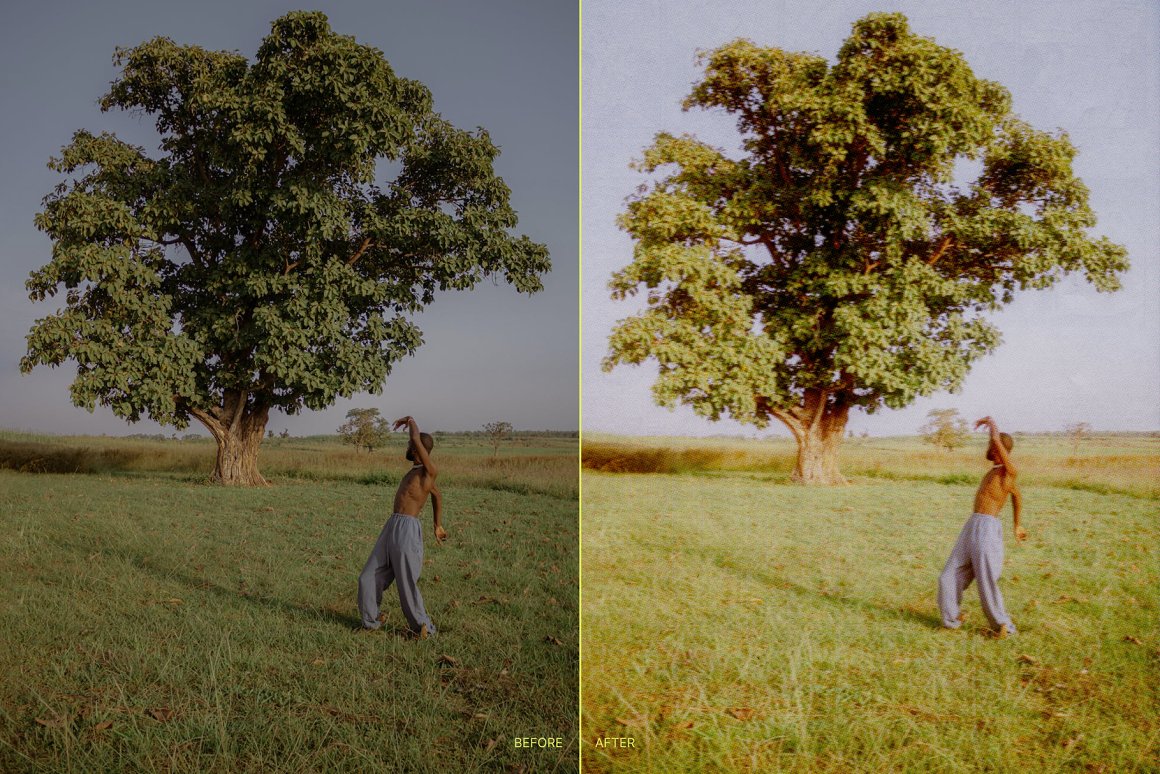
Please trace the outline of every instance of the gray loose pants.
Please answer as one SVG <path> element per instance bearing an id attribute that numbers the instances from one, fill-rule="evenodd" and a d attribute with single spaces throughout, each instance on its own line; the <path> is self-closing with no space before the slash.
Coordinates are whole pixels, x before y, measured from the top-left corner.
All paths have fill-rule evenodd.
<path id="1" fill-rule="evenodd" d="M 938 600 L 943 626 L 956 629 L 962 624 L 958 619 L 963 592 L 973 580 L 977 580 L 980 599 L 984 612 L 994 628 L 1006 625 L 1009 633 L 1015 634 L 1015 627 L 1005 609 L 1003 599 L 997 584 L 1002 568 L 1004 556 L 1002 524 L 999 518 L 984 514 L 974 513 L 966 522 L 939 578 Z"/>
<path id="2" fill-rule="evenodd" d="M 417 633 L 425 623 L 429 634 L 435 634 L 435 627 L 427 613 L 417 583 L 422 569 L 424 552 L 420 520 L 416 517 L 396 513 L 391 516 L 385 524 L 359 577 L 358 588 L 358 602 L 363 627 L 370 629 L 379 628 L 380 604 L 384 590 L 395 581 L 402 610 L 411 630 Z"/>

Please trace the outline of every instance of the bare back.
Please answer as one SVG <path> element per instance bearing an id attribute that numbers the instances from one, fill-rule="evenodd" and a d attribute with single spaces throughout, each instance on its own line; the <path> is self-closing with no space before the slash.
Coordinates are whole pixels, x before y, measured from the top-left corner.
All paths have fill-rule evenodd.
<path id="1" fill-rule="evenodd" d="M 435 483 L 434 476 L 429 475 L 424 467 L 420 465 L 416 465 L 403 476 L 394 498 L 393 512 L 413 516 L 419 516 Z"/>
<path id="2" fill-rule="evenodd" d="M 1001 465 L 996 465 L 984 475 L 976 493 L 974 503 L 974 512 L 994 516 L 999 516 L 1008 496 L 1014 488 L 1015 476 L 1007 472 L 1005 467 Z"/>

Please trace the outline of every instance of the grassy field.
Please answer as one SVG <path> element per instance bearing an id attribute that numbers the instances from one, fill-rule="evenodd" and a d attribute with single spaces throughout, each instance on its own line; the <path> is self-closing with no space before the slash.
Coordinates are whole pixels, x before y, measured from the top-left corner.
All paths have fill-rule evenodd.
<path id="1" fill-rule="evenodd" d="M 0 430 L 0 469 L 38 473 L 79 473 L 165 475 L 195 482 L 206 481 L 214 468 L 215 444 L 208 436 L 189 440 L 144 440 L 135 438 L 46 436 Z M 577 439 L 537 436 L 516 437 L 501 444 L 497 453 L 485 439 L 457 434 L 436 435 L 436 457 L 443 464 L 440 470 L 441 485 L 464 485 L 525 494 L 538 494 L 575 499 L 579 496 L 576 463 Z M 269 479 L 294 479 L 312 481 L 343 481 L 365 483 L 397 483 L 406 439 L 402 433 L 394 435 L 388 448 L 370 453 L 342 443 L 338 436 L 269 439 L 263 442 L 259 463 L 261 472 Z"/>
<path id="2" fill-rule="evenodd" d="M 1020 635 L 1004 641 L 989 639 L 974 585 L 965 594 L 966 627 L 957 631 L 941 630 L 935 599 L 937 576 L 970 509 L 975 485 L 985 466 L 982 439 L 951 455 L 910 439 L 866 439 L 842 450 L 849 487 L 810 489 L 788 485 L 793 447 L 778 441 L 589 438 L 585 434 L 583 489 L 583 767 L 584 771 L 976 772 L 1152 772 L 1160 770 L 1160 560 L 1160 441 L 1146 436 L 1101 437 L 1084 442 L 1075 453 L 1062 438 L 1017 437 L 1029 541 L 1013 545 L 1009 507 L 1003 515 L 1008 549 L 1001 586 Z M 606 738 L 632 739 L 616 747 L 596 744 Z"/>
<path id="3" fill-rule="evenodd" d="M 228 489 L 206 485 L 214 450 L 209 443 L 37 437 L 7 433 L 0 440 L 0 473 L 0 731 L 0 771 L 574 771 L 577 767 L 577 520 L 575 440 L 536 439 L 502 448 L 496 458 L 479 442 L 445 437 L 437 446 L 450 540 L 437 546 L 431 536 L 429 507 L 424 514 L 426 558 L 421 587 L 440 636 L 423 642 L 408 640 L 393 589 L 383 598 L 389 624 L 377 633 L 356 633 L 355 580 L 391 507 L 394 483 L 405 468 L 402 437 L 373 457 L 324 439 L 279 440 L 263 451 L 263 472 L 275 485 L 264 489 Z M 515 737 L 560 737 L 561 749 L 516 748 Z M 68 463 L 84 473 L 38 473 Z"/>
<path id="4" fill-rule="evenodd" d="M 1160 434 L 1102 434 L 1086 439 L 1075 448 L 1064 436 L 1015 434 L 1022 485 L 1058 487 L 1104 494 L 1123 494 L 1160 500 Z M 607 472 L 712 474 L 746 472 L 775 483 L 787 482 L 794 467 L 796 448 L 792 439 L 744 440 L 724 438 L 628 438 L 586 433 L 584 441 L 584 468 Z M 842 471 L 851 481 L 888 480 L 975 484 L 985 444 L 980 433 L 970 446 L 949 453 L 911 437 L 849 439 L 841 450 Z"/>

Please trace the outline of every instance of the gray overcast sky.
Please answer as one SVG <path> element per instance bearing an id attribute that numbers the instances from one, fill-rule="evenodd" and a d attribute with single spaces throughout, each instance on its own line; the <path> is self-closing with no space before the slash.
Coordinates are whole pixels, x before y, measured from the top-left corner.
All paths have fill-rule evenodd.
<path id="1" fill-rule="evenodd" d="M 436 109 L 461 129 L 484 126 L 503 151 L 495 167 L 511 188 L 520 231 L 549 246 L 554 267 L 539 295 L 525 296 L 502 284 L 483 283 L 474 292 L 442 294 L 418 320 L 426 342 L 417 355 L 397 364 L 381 395 L 359 395 L 324 412 L 271 416 L 269 428 L 303 434 L 334 432 L 350 407 L 375 406 L 391 417 L 412 413 L 425 429 L 479 429 L 484 422 L 506 419 L 520 429 L 576 429 L 578 408 L 578 9 L 572 1 L 501 0 L 312 2 L 203 0 L 199 2 L 136 0 L 89 3 L 50 1 L 5 4 L 0 37 L 0 428 L 57 433 L 106 433 L 159 432 L 151 421 L 128 425 L 101 407 L 93 414 L 71 406 L 68 388 L 76 367 L 40 368 L 23 377 L 17 368 L 31 324 L 60 306 L 55 300 L 34 307 L 22 286 L 29 273 L 50 259 L 51 242 L 32 225 L 42 197 L 61 179 L 45 166 L 77 129 L 106 130 L 155 152 L 158 140 L 150 122 L 125 114 L 102 114 L 95 104 L 117 74 L 111 60 L 116 46 L 133 46 L 158 35 L 216 50 L 234 50 L 253 57 L 272 20 L 291 10 L 322 10 L 335 30 L 380 49 L 398 74 L 424 82 L 433 92 Z"/>
<path id="2" fill-rule="evenodd" d="M 682 407 L 670 412 L 651 403 L 655 363 L 600 372 L 611 325 L 642 307 L 640 299 L 612 303 L 605 286 L 611 273 L 631 260 L 632 243 L 613 221 L 643 177 L 627 168 L 658 131 L 690 132 L 719 147 L 737 148 L 733 119 L 723 113 L 681 112 L 680 102 L 700 75 L 693 55 L 742 36 L 763 45 L 816 53 L 833 60 L 854 21 L 872 11 L 904 11 L 915 31 L 962 52 L 977 75 L 1003 83 L 1012 93 L 1015 111 L 1039 129 L 1065 128 L 1079 151 L 1076 170 L 1089 187 L 1099 222 L 1096 232 L 1128 247 L 1132 266 L 1119 293 L 1099 294 L 1076 276 L 1048 291 L 1026 293 L 994 318 L 1005 339 L 998 351 L 976 363 L 960 394 L 936 394 L 904 410 L 852 415 L 849 428 L 877 435 L 914 433 L 931 408 L 953 407 L 973 419 L 989 412 L 1002 426 L 1025 431 L 1059 430 L 1065 423 L 1087 421 L 1098 429 L 1160 429 L 1160 98 L 1160 6 L 1152 0 L 1016 2 L 745 0 L 668 5 L 658 0 L 585 0 L 583 24 L 583 311 L 583 430 L 636 434 L 691 435 L 757 432 L 728 420 L 713 424 Z M 777 424 L 771 433 L 788 434 Z"/>

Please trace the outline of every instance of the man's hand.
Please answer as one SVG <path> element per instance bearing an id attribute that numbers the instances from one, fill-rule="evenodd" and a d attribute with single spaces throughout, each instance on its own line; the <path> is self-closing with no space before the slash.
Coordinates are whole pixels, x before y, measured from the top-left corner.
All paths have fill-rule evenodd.
<path id="1" fill-rule="evenodd" d="M 1022 542 L 1027 538 L 1027 534 L 1026 530 L 1021 527 L 1017 527 L 1015 531 L 1015 536 L 1018 542 Z"/>
<path id="2" fill-rule="evenodd" d="M 442 543 L 447 537 L 447 532 L 440 526 L 435 527 L 435 535 L 437 542 Z"/>
<path id="3" fill-rule="evenodd" d="M 392 430 L 397 430 L 402 427 L 409 424 L 412 420 L 412 417 L 408 415 L 395 421 L 392 426 Z"/>
<path id="4" fill-rule="evenodd" d="M 978 420 L 977 420 L 974 426 L 976 430 L 977 429 L 985 424 L 989 429 L 995 429 L 996 425 L 992 417 L 987 416 Z"/>

